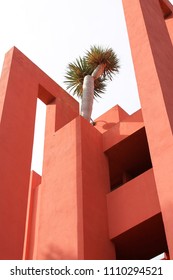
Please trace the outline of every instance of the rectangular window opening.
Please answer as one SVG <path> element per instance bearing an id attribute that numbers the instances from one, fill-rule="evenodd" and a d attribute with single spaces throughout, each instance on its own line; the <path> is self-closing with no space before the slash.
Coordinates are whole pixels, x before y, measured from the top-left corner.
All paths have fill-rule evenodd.
<path id="1" fill-rule="evenodd" d="M 40 175 L 42 175 L 43 158 L 44 146 L 45 131 L 46 113 L 46 106 L 41 100 L 37 98 L 37 103 L 36 116 L 35 125 L 34 138 L 33 149 L 31 166 L 31 170 L 33 170 Z"/>

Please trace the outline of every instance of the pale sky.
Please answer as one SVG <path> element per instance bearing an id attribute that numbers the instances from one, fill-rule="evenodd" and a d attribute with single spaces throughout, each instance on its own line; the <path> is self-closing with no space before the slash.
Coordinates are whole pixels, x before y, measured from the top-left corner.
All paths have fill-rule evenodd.
<path id="1" fill-rule="evenodd" d="M 92 45 L 99 45 L 112 48 L 116 52 L 120 62 L 120 72 L 108 86 L 106 93 L 103 98 L 94 103 L 93 113 L 92 117 L 95 118 L 117 104 L 119 105 L 130 114 L 138 110 L 140 106 L 132 61 L 121 0 L 24 0 L 0 0 L 0 69 L 1 69 L 5 53 L 12 47 L 15 46 L 61 86 L 65 89 L 64 80 L 65 71 L 68 64 L 84 54 L 87 49 Z M 44 118 L 45 106 L 39 103 L 36 130 L 37 139 L 35 139 L 34 152 L 35 155 L 32 162 L 32 169 L 41 174 L 42 166 L 41 162 L 43 145 Z"/>

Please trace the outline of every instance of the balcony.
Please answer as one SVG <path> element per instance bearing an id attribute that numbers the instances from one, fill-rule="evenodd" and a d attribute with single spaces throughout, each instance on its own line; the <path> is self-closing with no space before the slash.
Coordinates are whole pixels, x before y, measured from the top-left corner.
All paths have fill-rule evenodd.
<path id="1" fill-rule="evenodd" d="M 146 135 L 144 126 L 131 134 L 125 137 L 124 139 L 113 145 L 108 149 L 104 152 L 107 156 L 109 164 L 110 181 L 111 189 L 112 190 L 121 186 L 126 182 L 138 176 L 153 167 L 152 166 L 149 149 Z M 116 138 L 116 136 L 112 135 L 112 138 Z"/>
<path id="2" fill-rule="evenodd" d="M 107 195 L 108 217 L 110 239 L 114 242 L 116 250 L 117 259 L 149 259 L 167 250 L 167 246 L 160 209 L 153 172 L 150 168 L 149 170 L 126 183 L 122 186 L 114 190 Z"/>

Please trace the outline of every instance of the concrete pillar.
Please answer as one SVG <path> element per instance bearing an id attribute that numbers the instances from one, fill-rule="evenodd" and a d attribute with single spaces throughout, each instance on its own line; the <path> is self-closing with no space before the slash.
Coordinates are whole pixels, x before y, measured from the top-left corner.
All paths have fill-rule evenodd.
<path id="1" fill-rule="evenodd" d="M 132 4 L 129 0 L 123 0 L 124 11 L 125 15 L 133 59 L 140 99 L 142 112 L 148 140 L 152 161 L 157 190 L 161 209 L 170 256 L 173 260 L 173 203 L 173 189 L 172 187 L 173 177 L 173 97 L 173 49 L 169 31 L 165 22 L 165 4 L 173 12 L 172 5 L 166 0 L 161 1 L 155 0 L 134 0 Z M 168 17 L 171 17 L 170 12 Z"/>
<path id="2" fill-rule="evenodd" d="M 78 103 L 59 86 L 24 55 L 18 49 L 14 47 L 6 55 L 0 82 L 0 195 L 0 223 L 3 228 L 0 232 L 0 259 L 22 259 L 24 247 L 25 231 L 27 213 L 28 197 L 31 163 L 34 132 L 35 119 L 37 98 L 41 99 L 45 104 L 49 104 L 54 101 L 57 105 L 56 110 L 56 128 L 60 128 L 78 115 Z M 62 111 L 67 113 L 62 114 Z"/>

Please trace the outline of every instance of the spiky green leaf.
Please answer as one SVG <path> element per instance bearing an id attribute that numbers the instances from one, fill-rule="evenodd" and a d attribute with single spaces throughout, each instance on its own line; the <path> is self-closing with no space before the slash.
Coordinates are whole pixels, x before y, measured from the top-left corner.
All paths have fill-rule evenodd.
<path id="1" fill-rule="evenodd" d="M 76 61 L 72 63 L 69 63 L 65 77 L 66 78 L 65 82 L 67 85 L 67 89 L 68 89 L 73 92 L 73 95 L 78 95 L 76 96 L 81 97 L 82 95 L 83 81 L 85 76 L 91 74 L 91 70 L 88 66 L 87 62 L 86 62 L 85 58 L 78 57 L 80 58 L 78 59 L 76 59 Z"/>
<path id="2" fill-rule="evenodd" d="M 119 72 L 119 67 L 120 69 L 119 63 L 119 59 L 118 59 L 116 54 L 115 53 L 112 49 L 113 48 L 103 48 L 99 46 L 92 46 L 89 51 L 86 52 L 86 54 L 85 59 L 88 65 L 91 69 L 95 68 L 100 64 L 104 64 L 105 66 L 104 72 L 104 76 L 112 80 L 113 75 Z"/>

